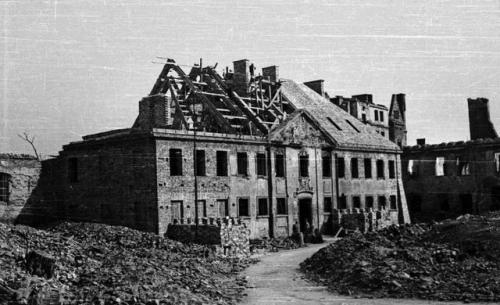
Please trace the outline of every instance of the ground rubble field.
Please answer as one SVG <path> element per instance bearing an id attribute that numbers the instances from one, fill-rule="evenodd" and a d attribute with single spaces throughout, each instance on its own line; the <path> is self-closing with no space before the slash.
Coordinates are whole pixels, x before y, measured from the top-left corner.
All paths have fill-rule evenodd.
<path id="1" fill-rule="evenodd" d="M 405 298 L 450 301 L 463 301 L 500 302 L 500 213 L 481 216 L 465 215 L 438 223 L 430 224 L 417 224 L 389 227 L 377 232 L 368 233 L 364 235 L 357 233 L 348 236 L 320 250 L 311 257 L 302 262 L 300 266 L 306 277 L 322 285 L 326 285 L 331 291 L 341 294 L 361 297 L 390 298 Z"/>
<path id="2" fill-rule="evenodd" d="M 205 246 L 184 244 L 149 233 L 138 231 L 123 227 L 86 223 L 63 223 L 48 229 L 40 230 L 29 227 L 0 224 L 0 304 L 234 304 L 242 297 L 246 282 L 244 278 L 236 275 L 252 261 L 248 259 L 224 258 L 215 256 L 213 249 Z"/>

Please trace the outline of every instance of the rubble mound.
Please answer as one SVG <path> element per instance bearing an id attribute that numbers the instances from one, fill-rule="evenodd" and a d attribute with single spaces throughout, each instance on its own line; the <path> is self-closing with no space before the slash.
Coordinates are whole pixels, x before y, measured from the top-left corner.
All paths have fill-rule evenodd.
<path id="1" fill-rule="evenodd" d="M 39 230 L 29 227 L 0 224 L 0 304 L 161 304 L 222 304 L 232 304 L 240 298 L 246 281 L 235 274 L 248 265 L 249 260 L 222 258 L 213 255 L 213 249 L 199 245 L 187 245 L 151 234 L 123 227 L 86 223 L 63 223 L 46 230 Z"/>
<path id="2" fill-rule="evenodd" d="M 372 297 L 413 298 L 435 300 L 487 301 L 492 302 L 500 302 L 500 241 L 499 237 L 500 219 L 489 216 L 472 216 L 469 215 L 431 225 L 423 224 L 392 226 L 377 232 L 372 232 L 364 235 L 357 233 L 344 238 L 320 250 L 301 264 L 301 268 L 308 278 L 327 286 L 332 291 L 339 294 Z"/>

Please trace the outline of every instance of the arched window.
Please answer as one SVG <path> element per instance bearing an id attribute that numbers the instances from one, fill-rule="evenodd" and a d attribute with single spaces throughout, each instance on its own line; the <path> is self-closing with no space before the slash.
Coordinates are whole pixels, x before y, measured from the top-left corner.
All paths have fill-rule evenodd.
<path id="1" fill-rule="evenodd" d="M 10 175 L 6 173 L 0 173 L 0 201 L 8 203 L 9 199 L 9 187 Z"/>

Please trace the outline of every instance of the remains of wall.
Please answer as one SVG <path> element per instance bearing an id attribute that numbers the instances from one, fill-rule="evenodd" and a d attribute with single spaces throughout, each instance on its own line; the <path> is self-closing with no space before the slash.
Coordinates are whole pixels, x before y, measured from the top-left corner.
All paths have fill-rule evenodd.
<path id="1" fill-rule="evenodd" d="M 32 156 L 15 154 L 0 154 L 0 172 L 3 176 L 6 182 L 5 185 L 1 186 L 4 192 L 6 192 L 6 200 L 0 199 L 0 221 L 11 223 L 15 222 L 25 205 L 31 198 L 33 190 L 36 188 L 40 174 L 41 169 L 41 165 L 39 160 Z"/>
<path id="2" fill-rule="evenodd" d="M 185 243 L 194 243 L 212 246 L 216 246 L 216 253 L 221 256 L 238 257 L 246 257 L 250 255 L 250 231 L 245 224 L 233 218 L 228 218 L 222 219 L 218 218 L 215 222 L 196 225 L 197 224 L 169 224 L 165 237 Z"/>

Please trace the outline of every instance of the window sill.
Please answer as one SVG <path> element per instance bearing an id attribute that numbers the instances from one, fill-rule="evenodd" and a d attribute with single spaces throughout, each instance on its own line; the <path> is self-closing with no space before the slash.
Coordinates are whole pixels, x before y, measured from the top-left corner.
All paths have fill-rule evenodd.
<path id="1" fill-rule="evenodd" d="M 257 217 L 256 215 L 257 219 L 262 218 L 269 218 L 269 215 L 257 215 Z"/>
<path id="2" fill-rule="evenodd" d="M 267 176 L 265 175 L 257 175 L 257 178 L 260 179 L 267 179 Z"/>
<path id="3" fill-rule="evenodd" d="M 244 219 L 249 219 L 252 217 L 248 216 L 240 216 L 242 215 L 238 216 L 239 218 Z"/>
<path id="4" fill-rule="evenodd" d="M 288 214 L 277 214 L 276 217 L 288 217 Z"/>

